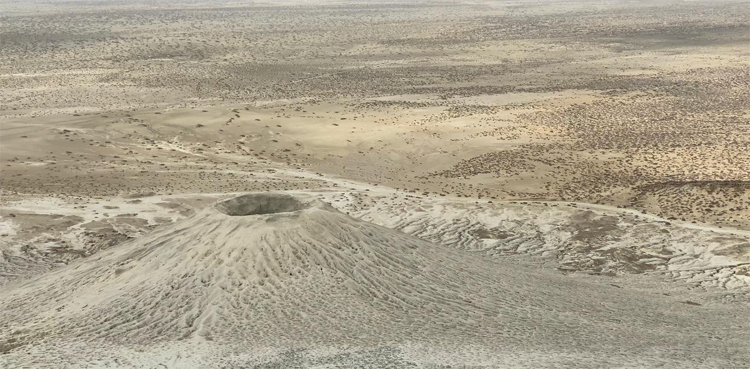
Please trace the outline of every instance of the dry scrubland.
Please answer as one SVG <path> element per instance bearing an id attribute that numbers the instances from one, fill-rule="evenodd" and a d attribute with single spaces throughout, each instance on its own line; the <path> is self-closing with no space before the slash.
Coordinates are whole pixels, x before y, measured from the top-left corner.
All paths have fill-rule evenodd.
<path id="1" fill-rule="evenodd" d="M 127 367 L 213 367 L 216 357 L 230 357 L 224 366 L 406 365 L 549 366 L 739 367 L 748 362 L 748 298 L 750 273 L 750 1 L 635 1 L 343 2 L 239 3 L 94 1 L 20 3 L 0 0 L 0 297 L 0 322 L 0 367 L 55 367 L 57 358 L 80 366 Z M 209 205 L 240 192 L 284 192 L 329 202 L 282 216 L 225 217 Z M 242 227 L 269 233 L 246 253 L 232 234 Z M 330 347 L 306 352 L 325 324 L 339 327 Z M 201 239 L 217 238 L 217 255 L 194 256 L 207 245 Z M 138 287 L 117 276 L 147 276 L 155 284 Z M 409 266 L 402 268 L 379 248 L 389 248 Z M 360 335 L 355 331 L 387 320 L 383 329 Z M 137 253 L 156 244 L 169 246 L 148 257 Z M 636 312 L 644 305 L 664 314 L 645 317 Z M 242 304 L 258 308 L 258 316 L 246 316 Z M 314 300 L 325 294 L 342 297 L 329 303 Z M 244 332 L 225 322 L 259 327 Z M 314 261 L 298 257 L 313 247 Z M 210 352 L 205 358 L 189 357 L 196 350 Z M 301 231 L 287 234 L 276 222 Z M 263 345 L 247 352 L 247 341 Z M 143 310 L 161 312 L 145 319 Z M 505 301 L 487 294 L 514 296 Z M 57 279 L 72 287 L 63 292 Z M 153 337 L 147 345 L 135 337 Z M 298 345 L 301 351 L 278 349 Z M 447 346 L 457 352 L 439 354 Z"/>
<path id="2" fill-rule="evenodd" d="M 738 227 L 748 226 L 750 197 L 748 145 L 749 97 L 748 27 L 750 12 L 745 1 L 695 2 L 534 2 L 487 3 L 483 4 L 382 3 L 276 7 L 185 4 L 155 6 L 85 2 L 56 7 L 12 6 L 2 17 L 0 73 L 0 111 L 3 121 L 3 190 L 51 194 L 95 191 L 103 195 L 131 192 L 147 183 L 156 192 L 248 190 L 248 184 L 226 173 L 191 175 L 181 168 L 243 169 L 259 161 L 306 166 L 309 170 L 424 192 L 484 198 L 566 200 L 622 206 L 685 220 Z M 110 173 L 103 182 L 89 185 L 102 171 Z M 191 152 L 171 151 L 164 145 L 180 145 Z M 160 166 L 168 172 L 152 178 Z"/>

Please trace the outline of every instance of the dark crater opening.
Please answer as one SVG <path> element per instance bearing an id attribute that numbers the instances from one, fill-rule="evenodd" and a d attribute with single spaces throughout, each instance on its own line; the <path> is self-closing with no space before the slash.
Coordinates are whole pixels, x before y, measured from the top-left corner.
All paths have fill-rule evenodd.
<path id="1" fill-rule="evenodd" d="M 214 207 L 219 211 L 230 216 L 245 216 L 292 212 L 307 208 L 309 205 L 292 196 L 283 194 L 247 194 L 218 203 Z"/>

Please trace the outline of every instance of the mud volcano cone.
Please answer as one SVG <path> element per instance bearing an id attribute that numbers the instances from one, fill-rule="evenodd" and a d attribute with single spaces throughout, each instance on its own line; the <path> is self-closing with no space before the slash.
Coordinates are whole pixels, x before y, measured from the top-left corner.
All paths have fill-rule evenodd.
<path id="1" fill-rule="evenodd" d="M 179 223 L 56 271 L 15 291 L 27 304 L 31 298 L 36 306 L 56 310 L 55 315 L 67 315 L 67 319 L 56 319 L 51 334 L 66 332 L 127 342 L 192 339 L 269 341 L 268 331 L 276 331 L 274 341 L 317 335 L 310 327 L 319 326 L 323 335 L 345 338 L 366 326 L 409 319 L 408 311 L 433 307 L 437 316 L 451 307 L 471 306 L 472 286 L 461 282 L 462 268 L 451 250 L 390 229 L 354 219 L 319 201 L 306 201 L 289 195 L 271 194 L 249 194 L 221 202 Z M 16 323 L 35 319 L 27 312 L 19 311 Z"/>

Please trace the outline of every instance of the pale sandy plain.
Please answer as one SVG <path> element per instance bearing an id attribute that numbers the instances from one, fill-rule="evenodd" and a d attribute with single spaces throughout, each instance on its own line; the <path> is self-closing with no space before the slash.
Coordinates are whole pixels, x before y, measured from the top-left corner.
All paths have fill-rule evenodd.
<path id="1" fill-rule="evenodd" d="M 286 2 L 282 3 L 188 2 L 0 2 L 0 368 L 271 368 L 316 367 L 745 368 L 750 358 L 750 4 L 746 1 L 559 1 L 485 2 Z"/>

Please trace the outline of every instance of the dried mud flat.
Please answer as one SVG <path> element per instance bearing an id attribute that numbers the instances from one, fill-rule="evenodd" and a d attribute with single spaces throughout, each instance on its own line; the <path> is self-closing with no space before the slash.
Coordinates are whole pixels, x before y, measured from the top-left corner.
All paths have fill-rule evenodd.
<path id="1" fill-rule="evenodd" d="M 291 2 L 269 4 L 92 2 L 21 4 L 0 2 L 0 368 L 496 367 L 745 367 L 749 357 L 750 227 L 750 48 L 750 4 L 746 1 L 549 1 L 409 3 Z"/>

